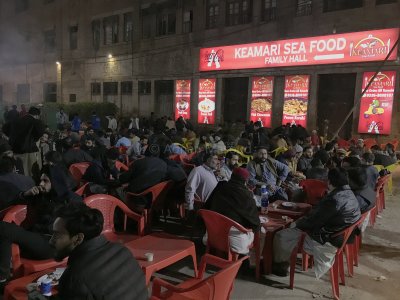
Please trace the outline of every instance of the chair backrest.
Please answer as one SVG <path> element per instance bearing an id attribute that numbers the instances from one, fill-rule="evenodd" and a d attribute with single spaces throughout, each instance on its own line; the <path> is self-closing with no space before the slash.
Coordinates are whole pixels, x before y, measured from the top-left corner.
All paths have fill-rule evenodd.
<path id="1" fill-rule="evenodd" d="M 86 171 L 90 164 L 89 162 L 83 162 L 79 163 L 75 163 L 70 166 L 69 169 L 70 172 L 75 181 L 79 184 L 81 180 L 82 177 Z"/>
<path id="2" fill-rule="evenodd" d="M 369 138 L 364 140 L 364 144 L 366 149 L 370 149 L 372 146 L 377 145 L 377 144 L 376 140 L 372 138 Z"/>
<path id="3" fill-rule="evenodd" d="M 229 233 L 232 226 L 236 228 L 244 233 L 250 231 L 238 223 L 223 215 L 216 212 L 210 210 L 200 209 L 198 213 L 204 221 L 207 231 L 207 244 L 208 248 L 216 249 L 224 252 L 230 254 L 230 250 Z"/>
<path id="4" fill-rule="evenodd" d="M 14 224 L 19 225 L 25 220 L 27 213 L 27 206 L 25 205 L 16 205 L 9 209 L 5 214 L 3 221 L 10 223 L 16 223 Z"/>
<path id="5" fill-rule="evenodd" d="M 302 180 L 299 184 L 303 189 L 307 196 L 306 203 L 313 205 L 315 205 L 326 195 L 328 188 L 328 184 L 325 182 L 320 180 L 312 179 L 305 179 L 307 180 Z"/>
<path id="6" fill-rule="evenodd" d="M 338 142 L 338 146 L 341 148 L 343 148 L 347 150 L 350 146 L 351 145 L 350 142 L 343 139 L 339 138 L 337 142 Z"/>
<path id="7" fill-rule="evenodd" d="M 120 200 L 112 196 L 104 194 L 96 194 L 88 197 L 84 199 L 84 203 L 88 206 L 100 210 L 103 215 L 104 221 L 103 229 L 103 233 L 108 232 L 114 232 L 114 215 L 116 207 L 122 204 Z"/>
<path id="8" fill-rule="evenodd" d="M 123 163 L 118 160 L 116 160 L 115 165 L 116 168 L 120 171 L 128 171 L 129 169 L 129 167 Z"/>
<path id="9" fill-rule="evenodd" d="M 353 224 L 347 227 L 341 231 L 333 235 L 333 237 L 343 236 L 343 239 L 342 244 L 340 248 L 338 248 L 337 254 L 343 251 L 344 248 L 348 240 L 356 227 L 358 227 L 364 220 L 365 219 L 361 216 L 359 220 Z"/>
<path id="10" fill-rule="evenodd" d="M 161 209 L 162 209 L 167 195 L 169 190 L 170 190 L 173 185 L 173 181 L 169 180 L 170 181 L 165 181 L 157 184 L 150 188 L 146 190 L 152 194 L 152 208 Z"/>

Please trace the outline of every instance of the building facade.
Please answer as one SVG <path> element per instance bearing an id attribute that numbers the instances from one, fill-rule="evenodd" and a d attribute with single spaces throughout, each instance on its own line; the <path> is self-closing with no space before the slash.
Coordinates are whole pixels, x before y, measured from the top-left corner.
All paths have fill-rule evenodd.
<path id="1" fill-rule="evenodd" d="M 200 48 L 281 40 L 389 28 L 399 28 L 400 1 L 396 0 L 166 0 L 21 0 L 9 1 L 1 0 L 0 5 L 0 99 L 3 104 L 20 104 L 49 102 L 66 103 L 84 101 L 106 101 L 116 103 L 124 114 L 147 116 L 152 110 L 158 115 L 172 115 L 174 111 L 174 79 L 190 79 L 192 83 L 191 104 L 191 120 L 197 121 L 198 81 L 202 78 L 216 78 L 216 122 L 249 119 L 250 79 L 254 76 L 274 76 L 272 127 L 279 126 L 282 121 L 284 79 L 286 75 L 307 74 L 310 78 L 307 128 L 322 128 L 328 119 L 333 132 L 360 96 L 363 72 L 378 70 L 380 62 L 338 64 L 199 72 Z M 399 102 L 399 80 L 397 75 L 392 124 L 392 136 L 400 134 Z M 344 127 L 342 135 L 347 136 L 357 132 L 358 112 L 358 108 Z M 382 70 L 398 70 L 400 65 L 398 59 L 385 64 Z"/>

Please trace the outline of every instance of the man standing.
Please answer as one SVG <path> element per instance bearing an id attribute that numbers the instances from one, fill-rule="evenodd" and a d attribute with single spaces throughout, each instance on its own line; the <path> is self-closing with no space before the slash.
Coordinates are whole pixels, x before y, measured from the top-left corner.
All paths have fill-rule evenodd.
<path id="1" fill-rule="evenodd" d="M 75 113 L 71 123 L 71 131 L 78 133 L 79 133 L 81 125 L 81 119 L 79 117 L 78 113 Z"/>
<path id="2" fill-rule="evenodd" d="M 108 120 L 108 128 L 110 129 L 114 132 L 116 132 L 118 125 L 117 121 L 114 114 L 113 114 L 109 116 L 106 116 L 106 117 Z"/>
<path id="3" fill-rule="evenodd" d="M 64 112 L 63 108 L 60 108 L 59 112 L 56 113 L 56 119 L 57 127 L 59 130 L 63 130 L 65 126 L 66 123 L 68 123 L 68 115 Z"/>
<path id="4" fill-rule="evenodd" d="M 17 107 L 16 105 L 12 105 L 12 109 L 7 113 L 6 120 L 4 121 L 12 123 L 13 122 L 18 119 L 19 115 L 19 112 L 17 111 Z"/>
<path id="5" fill-rule="evenodd" d="M 95 111 L 92 112 L 91 121 L 91 125 L 93 129 L 94 130 L 96 131 L 100 130 L 101 124 L 100 117 L 98 117 Z"/>
<path id="6" fill-rule="evenodd" d="M 147 289 L 144 276 L 136 260 L 127 248 L 120 244 L 108 242 L 101 234 L 103 227 L 104 220 L 100 210 L 92 209 L 82 204 L 70 204 L 59 209 L 56 214 L 57 218 L 53 225 L 53 233 L 50 243 L 55 249 L 55 260 L 60 261 L 69 256 L 67 267 L 60 279 L 58 289 L 58 298 L 63 300 L 96 299 L 142 300 L 147 299 Z"/>
<path id="7" fill-rule="evenodd" d="M 262 126 L 262 122 L 260 121 L 258 121 L 254 123 L 253 143 L 253 149 L 256 149 L 260 146 L 265 146 L 269 144 L 269 142 L 268 133 L 267 133 L 265 128 L 263 127 Z"/>
<path id="8" fill-rule="evenodd" d="M 287 194 L 280 186 L 286 179 L 290 171 L 288 166 L 268 156 L 267 147 L 269 146 L 262 146 L 258 148 L 255 159 L 249 162 L 247 168 L 250 173 L 249 183 L 259 188 L 263 185 L 266 185 L 272 201 L 280 199 L 283 200 L 287 200 L 288 198 Z"/>
<path id="9" fill-rule="evenodd" d="M 22 159 L 25 176 L 33 176 L 32 167 L 38 160 L 39 152 L 36 144 L 39 139 L 44 133 L 45 127 L 40 119 L 40 110 L 35 107 L 31 107 L 26 116 L 19 118 L 14 122 L 8 126 L 3 127 L 4 132 L 9 138 L 9 142 L 16 157 Z"/>

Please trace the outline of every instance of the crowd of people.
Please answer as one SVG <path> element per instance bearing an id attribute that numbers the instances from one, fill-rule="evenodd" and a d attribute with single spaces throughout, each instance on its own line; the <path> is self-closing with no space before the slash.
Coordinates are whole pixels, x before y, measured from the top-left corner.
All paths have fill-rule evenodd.
<path id="1" fill-rule="evenodd" d="M 261 188 L 266 188 L 270 202 L 277 200 L 304 201 L 304 194 L 298 184 L 305 179 L 316 179 L 328 182 L 329 193 L 310 214 L 294 223 L 293 228 L 281 231 L 274 240 L 274 273 L 286 276 L 290 253 L 303 231 L 307 232 L 305 251 L 313 256 L 317 266 L 329 265 L 338 244 L 333 235 L 358 220 L 361 214 L 375 206 L 375 187 L 379 174 L 373 165 L 379 164 L 385 167 L 397 161 L 394 145 L 387 144 L 385 150 L 376 145 L 367 150 L 362 139 L 358 139 L 347 149 L 340 149 L 336 140 L 323 143 L 316 130 L 309 134 L 303 126 L 286 124 L 272 130 L 262 127 L 261 122 L 233 123 L 219 126 L 214 130 L 203 128 L 196 130 L 189 120 L 179 117 L 176 121 L 166 117 L 156 118 L 153 112 L 149 119 L 132 118 L 127 122 L 118 122 L 114 115 L 108 116 L 108 128 L 101 128 L 101 118 L 94 112 L 88 122 L 82 122 L 77 113 L 70 119 L 61 108 L 56 115 L 57 129 L 54 133 L 40 119 L 40 110 L 33 106 L 25 113 L 15 113 L 16 107 L 7 112 L 0 139 L 0 209 L 17 204 L 26 204 L 28 208 L 26 220 L 20 226 L 0 221 L 0 282 L 5 283 L 10 279 L 11 243 L 19 244 L 24 255 L 37 259 L 69 257 L 68 267 L 60 282 L 60 295 L 69 300 L 82 294 L 104 295 L 113 289 L 113 283 L 103 285 L 102 272 L 96 271 L 106 262 L 111 265 L 108 271 L 119 270 L 112 275 L 115 282 L 124 282 L 125 289 L 118 299 L 141 299 L 147 297 L 143 277 L 136 261 L 123 247 L 109 243 L 101 236 L 102 216 L 98 211 L 85 207 L 80 196 L 75 193 L 78 185 L 69 172 L 69 167 L 75 163 L 88 162 L 89 166 L 81 179 L 88 184 L 88 194 L 110 193 L 123 201 L 137 213 L 151 206 L 151 199 L 144 197 L 128 198 L 126 192 L 139 193 L 163 181 L 171 180 L 180 188 L 175 191 L 176 197 L 186 208 L 186 216 L 189 220 L 199 206 L 216 211 L 253 230 L 260 230 L 260 219 L 254 195 L 261 195 Z M 232 230 L 230 235 L 232 248 L 238 253 L 246 254 L 253 239 L 253 233 L 245 234 Z M 187 161 L 189 169 L 170 157 L 192 153 Z M 131 162 L 127 171 L 117 167 L 116 161 Z M 92 282 L 86 282 L 88 274 L 96 274 Z"/>

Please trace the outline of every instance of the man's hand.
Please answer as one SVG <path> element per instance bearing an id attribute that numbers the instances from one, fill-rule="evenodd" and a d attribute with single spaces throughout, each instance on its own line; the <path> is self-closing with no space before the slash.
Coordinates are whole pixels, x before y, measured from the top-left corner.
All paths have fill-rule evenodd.
<path id="1" fill-rule="evenodd" d="M 36 186 L 35 186 L 30 189 L 24 192 L 23 195 L 24 196 L 26 197 L 38 195 L 43 189 L 43 188 Z"/>

